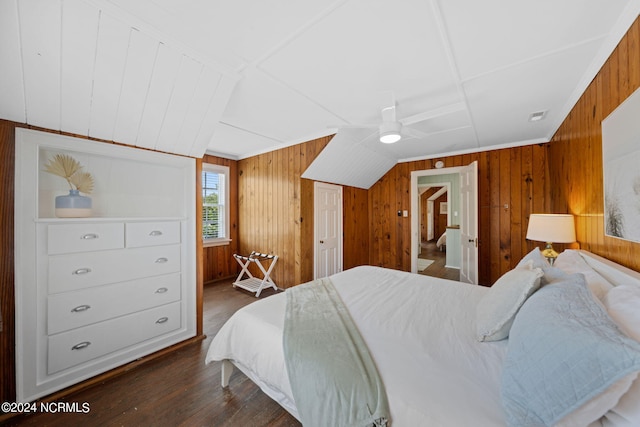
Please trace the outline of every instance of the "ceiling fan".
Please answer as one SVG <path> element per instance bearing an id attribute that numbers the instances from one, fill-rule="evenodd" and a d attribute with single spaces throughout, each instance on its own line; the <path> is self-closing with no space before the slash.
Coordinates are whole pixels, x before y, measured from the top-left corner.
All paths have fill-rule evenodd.
<path id="1" fill-rule="evenodd" d="M 378 125 L 379 133 L 379 138 L 380 142 L 389 144 L 397 142 L 403 138 L 401 137 L 410 137 L 419 138 L 427 135 L 423 133 L 403 126 L 402 122 L 397 120 L 396 115 L 396 106 L 395 103 L 392 105 L 382 109 L 382 122 Z"/>
<path id="2" fill-rule="evenodd" d="M 378 138 L 380 142 L 387 144 L 392 144 L 397 142 L 404 138 L 414 138 L 418 139 L 428 137 L 427 133 L 408 127 L 413 124 L 444 115 L 459 111 L 465 108 L 464 103 L 453 104 L 442 108 L 421 113 L 399 120 L 396 118 L 396 104 L 393 95 L 390 103 L 381 109 L 382 121 L 376 124 L 349 125 L 337 126 L 338 129 L 345 128 L 378 129 Z"/>

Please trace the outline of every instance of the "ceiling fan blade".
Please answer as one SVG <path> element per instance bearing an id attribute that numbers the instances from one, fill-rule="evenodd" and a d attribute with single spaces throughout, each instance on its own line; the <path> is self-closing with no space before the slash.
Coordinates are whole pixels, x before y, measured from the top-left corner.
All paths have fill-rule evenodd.
<path id="1" fill-rule="evenodd" d="M 453 104 L 452 104 L 439 108 L 427 111 L 420 113 L 404 118 L 399 121 L 406 126 L 423 121 L 446 115 L 454 113 L 460 111 L 466 110 L 466 104 L 462 102 Z"/>
<path id="2" fill-rule="evenodd" d="M 376 124 L 347 124 L 343 125 L 328 125 L 327 128 L 334 129 L 363 129 L 376 128 L 380 125 Z"/>
<path id="3" fill-rule="evenodd" d="M 402 131 L 401 133 L 403 137 L 419 139 L 423 139 L 429 136 L 427 133 L 420 131 L 416 129 L 410 128 L 406 126 L 403 126 Z"/>

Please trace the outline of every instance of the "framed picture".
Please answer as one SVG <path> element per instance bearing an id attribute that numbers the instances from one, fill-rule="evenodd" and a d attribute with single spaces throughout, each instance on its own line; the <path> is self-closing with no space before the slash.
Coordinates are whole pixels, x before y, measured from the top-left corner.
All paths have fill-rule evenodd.
<path id="1" fill-rule="evenodd" d="M 448 208 L 447 203 L 447 202 L 441 202 L 440 205 L 440 214 L 445 214 L 446 216 Z"/>
<path id="2" fill-rule="evenodd" d="M 604 194 L 604 227 L 606 235 L 636 242 L 640 242 L 640 170 L 638 166 L 640 162 L 640 109 L 640 89 L 638 89 L 609 115 L 602 122 L 602 135 Z"/>

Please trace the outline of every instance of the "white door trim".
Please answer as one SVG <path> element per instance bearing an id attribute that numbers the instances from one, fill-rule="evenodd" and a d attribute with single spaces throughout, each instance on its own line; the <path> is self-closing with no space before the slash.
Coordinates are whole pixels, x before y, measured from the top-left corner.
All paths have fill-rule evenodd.
<path id="1" fill-rule="evenodd" d="M 448 168 L 411 171 L 411 256 L 411 272 L 417 273 L 417 260 L 419 252 L 419 247 L 420 241 L 419 236 L 420 232 L 419 225 L 419 210 L 418 177 L 427 176 L 453 174 L 460 173 L 465 167 L 450 167 Z M 448 210 L 450 214 L 451 204 L 448 204 Z M 450 220 L 450 216 L 448 213 L 448 217 Z"/>

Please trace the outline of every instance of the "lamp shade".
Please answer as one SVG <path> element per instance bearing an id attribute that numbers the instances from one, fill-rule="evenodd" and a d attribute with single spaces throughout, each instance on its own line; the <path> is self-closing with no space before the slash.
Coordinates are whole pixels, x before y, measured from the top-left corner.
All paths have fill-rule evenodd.
<path id="1" fill-rule="evenodd" d="M 573 215 L 569 214 L 530 214 L 526 238 L 530 240 L 557 243 L 571 243 L 576 241 L 574 219 Z"/>

